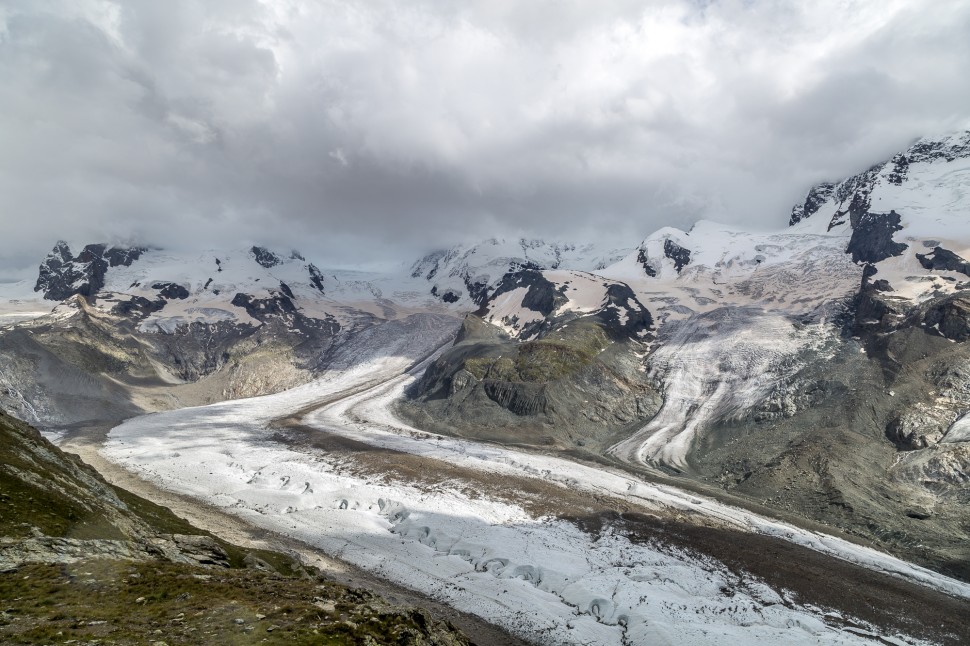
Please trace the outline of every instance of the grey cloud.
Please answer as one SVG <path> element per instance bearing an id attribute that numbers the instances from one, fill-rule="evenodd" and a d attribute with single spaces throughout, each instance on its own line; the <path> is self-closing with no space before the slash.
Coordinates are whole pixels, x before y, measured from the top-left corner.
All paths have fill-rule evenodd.
<path id="1" fill-rule="evenodd" d="M 23 1 L 0 9 L 0 212 L 6 241 L 1 265 L 27 267 L 58 238 L 85 240 L 135 239 L 167 246 L 219 246 L 260 242 L 297 247 L 333 263 L 408 257 L 431 247 L 498 233 L 574 239 L 594 235 L 632 244 L 661 225 L 687 226 L 700 217 L 760 227 L 784 226 L 789 208 L 813 182 L 852 173 L 904 147 L 917 136 L 969 125 L 970 4 L 956 0 L 926 4 L 913 0 L 825 0 L 809 4 L 745 0 L 626 2 L 539 1 L 526 3 L 425 1 L 410 3 L 199 1 Z"/>

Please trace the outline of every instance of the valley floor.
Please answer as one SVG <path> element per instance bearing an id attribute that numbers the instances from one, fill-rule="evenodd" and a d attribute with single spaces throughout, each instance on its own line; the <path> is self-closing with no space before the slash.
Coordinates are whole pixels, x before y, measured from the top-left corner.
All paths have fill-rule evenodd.
<path id="1" fill-rule="evenodd" d="M 424 433 L 396 420 L 390 407 L 413 377 L 413 357 L 427 355 L 415 350 L 394 356 L 375 354 L 311 384 L 275 395 L 137 417 L 112 430 L 100 448 L 65 438 L 67 449 L 79 451 L 127 488 L 164 502 L 197 524 L 239 542 L 283 539 L 307 556 L 326 554 L 330 571 L 342 569 L 355 586 L 378 577 L 498 626 L 527 641 L 547 644 L 758 643 L 773 639 L 791 643 L 958 643 L 970 637 L 963 618 L 970 609 L 970 586 L 864 547 L 773 520 L 668 486 L 654 484 L 628 474 L 547 456 Z M 481 643 L 497 643 L 486 626 L 460 626 Z"/>

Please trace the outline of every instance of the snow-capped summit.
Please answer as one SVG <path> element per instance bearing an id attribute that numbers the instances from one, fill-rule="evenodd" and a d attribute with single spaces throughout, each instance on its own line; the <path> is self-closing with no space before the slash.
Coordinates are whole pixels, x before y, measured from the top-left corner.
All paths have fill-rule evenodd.
<path id="1" fill-rule="evenodd" d="M 845 250 L 856 263 L 872 266 L 867 272 L 892 289 L 894 296 L 919 301 L 933 294 L 951 293 L 968 277 L 961 269 L 970 252 L 970 136 L 969 131 L 940 137 L 920 139 L 907 150 L 863 172 L 836 183 L 820 184 L 809 191 L 804 202 L 793 208 L 790 223 L 794 231 L 839 234 L 847 238 Z"/>
<path id="2" fill-rule="evenodd" d="M 41 264 L 35 290 L 47 300 L 62 301 L 76 295 L 84 297 L 113 313 L 140 318 L 142 330 L 170 331 L 181 324 L 232 320 L 258 326 L 270 316 L 305 315 L 311 318 L 327 318 L 316 304 L 326 293 L 324 274 L 312 263 L 308 262 L 297 252 L 281 254 L 256 245 L 245 251 L 174 253 L 159 249 L 88 243 L 76 256 L 66 242 L 59 241 Z"/>
<path id="3" fill-rule="evenodd" d="M 415 263 L 411 269 L 411 277 L 424 279 L 431 284 L 431 293 L 445 302 L 456 302 L 463 300 L 480 307 L 508 273 L 524 270 L 566 269 L 592 271 L 606 267 L 625 255 L 626 250 L 604 250 L 592 244 L 580 245 L 525 239 L 509 240 L 493 238 L 473 245 L 461 245 L 429 254 Z"/>
<path id="4" fill-rule="evenodd" d="M 59 301 L 74 295 L 92 296 L 104 286 L 105 274 L 109 268 L 121 266 L 129 267 L 148 249 L 141 247 L 110 246 L 105 244 L 90 244 L 83 247 L 79 254 L 75 257 L 67 243 L 62 240 L 57 242 L 40 266 L 38 278 L 33 291 L 42 292 L 44 299 Z"/>

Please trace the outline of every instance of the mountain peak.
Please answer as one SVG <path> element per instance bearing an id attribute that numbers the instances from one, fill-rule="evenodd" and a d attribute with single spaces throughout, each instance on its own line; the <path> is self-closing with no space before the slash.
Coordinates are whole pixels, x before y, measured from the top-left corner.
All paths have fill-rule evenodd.
<path id="1" fill-rule="evenodd" d="M 792 227 L 823 210 L 830 213 L 829 230 L 844 223 L 844 218 L 855 202 L 857 211 L 865 204 L 874 206 L 872 196 L 883 199 L 882 193 L 892 192 L 891 187 L 919 187 L 921 183 L 931 182 L 937 189 L 946 189 L 954 187 L 961 182 L 960 177 L 945 177 L 948 173 L 946 166 L 955 161 L 970 159 L 970 130 L 940 136 L 920 138 L 905 151 L 893 155 L 889 160 L 877 164 L 862 172 L 837 182 L 823 182 L 810 188 L 803 202 L 792 207 L 789 223 Z M 833 213 L 831 205 L 837 205 Z"/>

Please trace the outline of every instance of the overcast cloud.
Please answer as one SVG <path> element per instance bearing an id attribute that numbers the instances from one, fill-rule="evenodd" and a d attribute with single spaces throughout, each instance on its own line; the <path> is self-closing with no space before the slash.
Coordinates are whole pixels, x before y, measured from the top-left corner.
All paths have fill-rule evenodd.
<path id="1" fill-rule="evenodd" d="M 412 256 L 430 247 L 497 234 L 580 240 L 606 236 L 631 246 L 661 225 L 687 226 L 701 217 L 767 229 L 785 225 L 790 207 L 816 181 L 839 178 L 883 159 L 917 137 L 970 126 L 970 1 L 956 0 L 688 0 L 374 1 L 0 0 L 0 218 L 6 269 L 33 267 L 58 237 L 74 240 L 132 240 L 172 247 L 223 246 L 254 242 L 299 248 L 317 258 L 338 263 Z"/>

